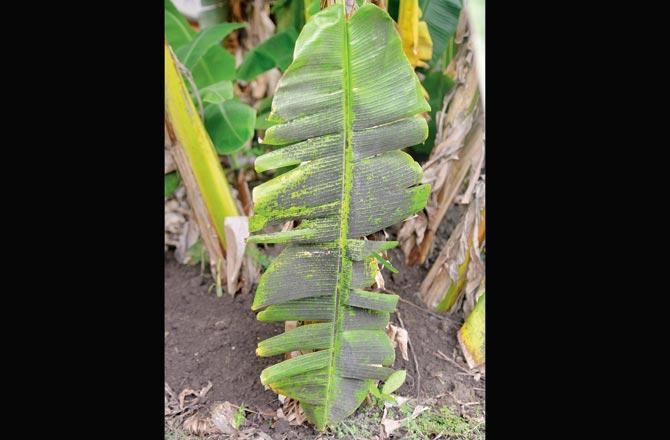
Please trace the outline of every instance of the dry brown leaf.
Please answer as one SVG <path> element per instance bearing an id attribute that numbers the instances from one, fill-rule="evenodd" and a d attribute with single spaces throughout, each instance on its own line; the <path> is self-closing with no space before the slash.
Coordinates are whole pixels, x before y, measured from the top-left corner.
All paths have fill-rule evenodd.
<path id="1" fill-rule="evenodd" d="M 186 431 L 192 433 L 196 435 L 202 435 L 211 434 L 217 432 L 211 418 L 207 415 L 195 414 L 186 419 L 181 427 Z"/>
<path id="2" fill-rule="evenodd" d="M 165 169 L 164 173 L 167 174 L 177 169 L 176 164 L 173 158 L 171 153 L 167 149 L 163 151 L 165 151 L 164 160 L 164 169 Z"/>
<path id="3" fill-rule="evenodd" d="M 285 321 L 285 327 L 284 332 L 288 332 L 298 327 L 298 321 Z M 293 352 L 285 353 L 284 356 L 285 360 L 291 359 L 296 357 L 300 355 L 300 351 L 291 351 Z M 283 404 L 284 402 L 285 396 L 279 395 L 280 400 Z"/>
<path id="4" fill-rule="evenodd" d="M 185 401 L 186 397 L 190 395 L 197 397 L 198 394 L 193 390 L 189 388 L 188 388 L 186 389 L 185 389 L 179 394 L 178 399 L 180 408 L 184 409 Z"/>
<path id="5" fill-rule="evenodd" d="M 227 401 L 223 402 L 217 402 L 213 404 L 210 409 L 211 417 L 211 421 L 218 430 L 225 434 L 233 434 L 238 431 L 234 426 L 234 422 L 235 414 L 237 409 Z"/>
<path id="6" fill-rule="evenodd" d="M 409 361 L 408 352 L 408 334 L 407 330 L 401 327 L 396 326 L 392 324 L 387 325 L 386 332 L 392 342 L 394 347 L 399 348 L 402 357 L 405 361 Z"/>
<path id="7" fill-rule="evenodd" d="M 183 225 L 179 240 L 175 250 L 175 257 L 181 264 L 185 264 L 189 263 L 191 258 L 188 254 L 188 249 L 198 241 L 199 235 L 199 230 L 195 221 L 189 220 Z"/>
<path id="8" fill-rule="evenodd" d="M 227 249 L 227 257 L 226 276 L 228 293 L 234 295 L 238 288 L 238 280 L 240 271 L 245 255 L 244 253 L 246 244 L 246 239 L 249 235 L 248 222 L 248 217 L 244 216 L 225 217 L 224 229 L 225 231 L 225 237 Z"/>
<path id="9" fill-rule="evenodd" d="M 380 422 L 383 428 L 383 433 L 386 439 L 396 430 L 401 427 L 406 421 L 406 419 L 396 420 L 385 418 Z"/>
<path id="10" fill-rule="evenodd" d="M 379 267 L 379 263 L 377 261 L 377 271 L 375 275 L 375 280 L 376 288 L 381 289 L 385 289 L 385 281 L 382 272 Z"/>
<path id="11" fill-rule="evenodd" d="M 387 438 L 396 430 L 406 424 L 406 422 L 414 419 L 420 415 L 423 411 L 429 410 L 429 407 L 421 405 L 417 405 L 410 416 L 399 420 L 394 420 L 386 417 L 387 413 L 386 407 L 384 410 L 381 423 L 382 428 L 382 434 L 383 438 Z"/>
<path id="12" fill-rule="evenodd" d="M 465 291 L 467 304 L 463 307 L 471 310 L 475 303 L 474 293 L 485 277 L 485 266 L 482 260 L 480 251 L 481 245 L 480 240 L 485 232 L 484 220 L 485 204 L 485 184 L 482 178 L 476 185 L 474 202 L 469 205 L 459 223 L 456 227 L 420 286 L 420 295 L 424 303 L 431 308 L 435 308 L 444 297 L 452 283 L 459 283 L 459 268 L 467 262 L 467 270 L 464 275 L 465 283 L 457 299 L 448 311 L 457 310 L 459 302 Z"/>

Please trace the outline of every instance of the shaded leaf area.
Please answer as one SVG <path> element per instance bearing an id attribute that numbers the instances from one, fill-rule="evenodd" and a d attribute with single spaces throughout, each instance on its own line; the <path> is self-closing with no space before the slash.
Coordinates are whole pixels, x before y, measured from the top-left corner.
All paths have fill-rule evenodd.
<path id="1" fill-rule="evenodd" d="M 435 66 L 446 48 L 448 40 L 455 32 L 458 24 L 460 12 L 462 8 L 462 0 L 420 0 L 420 6 L 423 13 L 422 17 L 427 24 L 433 45 L 433 53 L 430 65 Z"/>
<path id="2" fill-rule="evenodd" d="M 276 16 L 277 27 L 278 33 L 289 28 L 293 28 L 299 32 L 305 24 L 306 18 L 305 5 L 311 1 L 309 0 L 278 0 L 273 2 L 271 10 Z"/>
<path id="3" fill-rule="evenodd" d="M 250 81 L 262 73 L 276 67 L 283 71 L 291 64 L 294 45 L 298 34 L 294 27 L 290 27 L 274 35 L 255 47 L 249 52 L 240 66 L 237 73 L 237 77 L 242 80 Z"/>
<path id="4" fill-rule="evenodd" d="M 179 185 L 181 181 L 181 179 L 177 171 L 174 171 L 165 175 L 165 198 L 169 197 Z"/>
<path id="5" fill-rule="evenodd" d="M 400 149 L 422 142 L 428 134 L 427 123 L 419 114 L 430 110 L 417 77 L 404 53 L 395 25 L 386 12 L 367 3 L 346 20 L 343 2 L 327 8 L 308 19 L 295 45 L 295 57 L 278 86 L 267 120 L 275 124 L 266 130 L 264 143 L 283 146 L 258 158 L 255 165 L 257 172 L 295 165 L 299 166 L 253 189 L 254 213 L 249 225 L 252 232 L 293 219 L 301 222 L 295 229 L 251 235 L 249 243 L 281 243 L 287 245 L 260 279 L 252 307 L 263 321 L 313 321 L 259 343 L 257 353 L 263 357 L 303 350 L 316 350 L 273 365 L 262 372 L 261 381 L 276 392 L 300 401 L 308 419 L 321 430 L 353 413 L 377 381 L 389 379 L 396 353 L 385 329 L 399 297 L 367 290 L 374 284 L 378 267 L 374 256 L 397 243 L 359 239 L 398 222 L 424 208 L 431 186 L 421 184 L 422 168 Z"/>

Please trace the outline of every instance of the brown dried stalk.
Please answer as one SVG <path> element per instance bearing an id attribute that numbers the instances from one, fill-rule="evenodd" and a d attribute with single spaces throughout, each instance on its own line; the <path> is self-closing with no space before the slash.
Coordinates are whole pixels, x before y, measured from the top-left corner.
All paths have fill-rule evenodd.
<path id="1" fill-rule="evenodd" d="M 193 216 L 196 220 L 205 246 L 209 254 L 211 271 L 217 281 L 217 290 L 225 281 L 225 250 L 221 244 L 208 211 L 205 205 L 203 198 L 186 154 L 182 146 L 177 140 L 170 122 L 166 119 L 165 123 L 167 133 L 166 144 L 169 140 L 170 145 L 168 149 L 174 160 L 186 190 L 189 203 L 193 211 Z"/>
<path id="2" fill-rule="evenodd" d="M 481 180 L 476 184 L 474 199 L 437 258 L 420 287 L 420 295 L 425 304 L 432 309 L 440 305 L 447 313 L 456 309 L 465 291 L 466 301 L 465 308 L 467 315 L 474 306 L 476 300 L 473 296 L 485 276 L 485 269 L 480 252 L 485 236 L 485 183 Z M 448 292 L 451 296 L 449 301 L 442 303 Z"/>
<path id="3" fill-rule="evenodd" d="M 444 107 L 437 117 L 437 130 L 435 146 L 427 162 L 423 165 L 424 175 L 424 182 L 432 185 L 431 194 L 424 212 L 405 222 L 399 233 L 398 237 L 408 265 L 424 264 L 431 250 L 435 234 L 445 214 L 458 195 L 469 172 L 470 181 L 462 202 L 467 203 L 478 177 L 484 158 L 484 123 L 483 110 L 479 97 L 477 76 L 473 63 L 472 44 L 469 40 L 466 16 L 462 13 L 455 40 L 462 43 L 456 55 L 447 68 L 447 73 L 454 77 L 456 85 L 445 98 Z"/>

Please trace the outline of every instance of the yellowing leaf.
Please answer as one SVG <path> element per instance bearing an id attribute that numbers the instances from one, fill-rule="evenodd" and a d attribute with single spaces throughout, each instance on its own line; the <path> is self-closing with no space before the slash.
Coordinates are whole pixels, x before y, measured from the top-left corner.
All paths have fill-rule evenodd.
<path id="1" fill-rule="evenodd" d="M 418 0 L 400 0 L 398 23 L 404 51 L 410 62 L 413 67 L 429 67 L 424 61 L 432 59 L 432 42 L 426 22 L 419 21 L 422 14 L 419 5 Z"/>
<path id="2" fill-rule="evenodd" d="M 457 334 L 458 339 L 469 367 L 472 369 L 481 366 L 485 361 L 485 294 L 481 295 L 474 308 Z"/>

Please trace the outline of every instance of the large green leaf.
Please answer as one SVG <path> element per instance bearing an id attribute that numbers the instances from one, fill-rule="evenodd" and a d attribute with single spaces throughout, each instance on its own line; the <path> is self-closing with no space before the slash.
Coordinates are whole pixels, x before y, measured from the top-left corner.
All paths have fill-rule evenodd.
<path id="1" fill-rule="evenodd" d="M 430 65 L 434 66 L 442 55 L 447 45 L 447 41 L 454 33 L 457 26 L 462 5 L 462 0 L 420 0 L 420 7 L 422 11 L 422 19 L 427 23 L 429 31 L 433 44 L 433 56 Z"/>
<path id="2" fill-rule="evenodd" d="M 294 46 L 297 36 L 297 32 L 292 26 L 285 30 L 276 34 L 264 41 L 249 52 L 240 66 L 237 73 L 237 77 L 243 80 L 250 81 L 260 74 L 275 67 L 283 71 L 291 64 Z"/>
<path id="3" fill-rule="evenodd" d="M 391 374 L 396 352 L 384 330 L 399 298 L 395 295 L 366 291 L 374 283 L 377 265 L 373 255 L 398 243 L 360 239 L 406 218 L 424 207 L 431 187 L 421 184 L 422 168 L 400 149 L 422 142 L 427 136 L 427 123 L 419 114 L 430 110 L 417 77 L 404 54 L 394 23 L 385 11 L 371 4 L 363 5 L 347 20 L 342 2 L 322 10 L 307 22 L 295 44 L 294 60 L 279 83 L 274 99 L 270 119 L 277 124 L 266 130 L 264 143 L 284 146 L 256 159 L 257 172 L 298 164 L 295 168 L 253 189 L 255 215 L 249 220 L 252 232 L 293 219 L 302 220 L 298 227 L 288 231 L 252 235 L 248 242 L 287 244 L 259 280 L 252 308 L 260 311 L 257 317 L 263 321 L 297 320 L 314 322 L 261 342 L 256 353 L 266 356 L 303 349 L 319 350 L 271 366 L 263 371 L 260 380 L 278 393 L 300 400 L 308 419 L 320 429 L 339 421 L 357 409 L 376 380 L 386 380 Z"/>
<path id="4" fill-rule="evenodd" d="M 207 105 L 205 108 L 205 125 L 215 147 L 219 154 L 230 154 L 242 148 L 246 142 L 253 137 L 256 118 L 256 113 L 254 109 L 247 105 L 237 100 L 228 100 L 226 101 Z"/>

